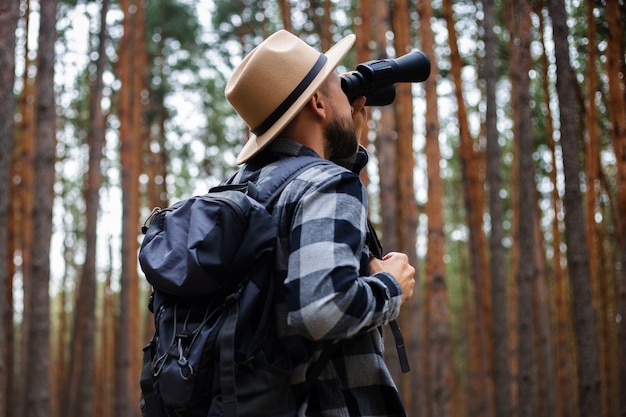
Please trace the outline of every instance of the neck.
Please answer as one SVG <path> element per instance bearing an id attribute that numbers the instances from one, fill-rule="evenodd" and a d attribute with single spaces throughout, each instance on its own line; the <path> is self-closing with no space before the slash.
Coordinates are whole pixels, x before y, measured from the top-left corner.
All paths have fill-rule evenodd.
<path id="1" fill-rule="evenodd" d="M 324 137 L 320 124 L 310 123 L 304 123 L 300 120 L 295 120 L 279 135 L 299 143 L 315 151 L 321 158 L 328 159 L 328 155 L 326 155 Z"/>

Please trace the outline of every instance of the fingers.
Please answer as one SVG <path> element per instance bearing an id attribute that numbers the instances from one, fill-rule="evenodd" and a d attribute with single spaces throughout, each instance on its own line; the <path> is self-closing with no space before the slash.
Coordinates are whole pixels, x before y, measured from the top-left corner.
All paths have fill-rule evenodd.
<path id="1" fill-rule="evenodd" d="M 374 273 L 382 271 L 390 273 L 398 282 L 402 290 L 402 303 L 403 303 L 413 296 L 415 283 L 415 268 L 409 263 L 407 254 L 396 252 L 390 252 L 384 256 L 382 260 L 377 260 L 373 259 L 370 263 L 370 269 L 372 273 Z"/>
<path id="2" fill-rule="evenodd" d="M 365 110 L 366 98 L 365 96 L 361 96 L 359 97 L 358 97 L 352 101 L 351 105 L 353 109 L 353 113 L 357 113 L 361 112 Z"/>

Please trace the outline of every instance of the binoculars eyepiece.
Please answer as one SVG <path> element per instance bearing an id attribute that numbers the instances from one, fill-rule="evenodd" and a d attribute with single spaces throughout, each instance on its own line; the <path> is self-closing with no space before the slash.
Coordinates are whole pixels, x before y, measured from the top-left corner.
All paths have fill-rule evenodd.
<path id="1" fill-rule="evenodd" d="M 427 56 L 420 51 L 414 51 L 397 58 L 368 61 L 358 65 L 354 73 L 341 78 L 341 88 L 351 102 L 359 96 L 366 96 L 366 106 L 380 106 L 391 104 L 395 98 L 395 82 L 422 82 L 428 79 L 430 72 L 430 62 Z"/>

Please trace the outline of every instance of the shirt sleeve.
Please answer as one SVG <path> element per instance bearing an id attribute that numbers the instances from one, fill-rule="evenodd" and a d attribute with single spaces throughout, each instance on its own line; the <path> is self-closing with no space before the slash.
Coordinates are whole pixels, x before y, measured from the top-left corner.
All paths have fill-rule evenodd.
<path id="1" fill-rule="evenodd" d="M 291 230 L 287 278 L 285 282 L 287 294 L 288 324 L 304 337 L 314 340 L 334 340 L 347 338 L 387 323 L 398 316 L 401 302 L 401 289 L 398 283 L 390 274 L 380 273 L 370 276 L 361 275 L 359 270 L 364 256 L 369 257 L 365 242 L 367 230 L 367 199 L 364 188 L 358 176 L 346 170 L 335 170 L 333 174 L 321 179 L 304 194 L 297 204 Z"/>

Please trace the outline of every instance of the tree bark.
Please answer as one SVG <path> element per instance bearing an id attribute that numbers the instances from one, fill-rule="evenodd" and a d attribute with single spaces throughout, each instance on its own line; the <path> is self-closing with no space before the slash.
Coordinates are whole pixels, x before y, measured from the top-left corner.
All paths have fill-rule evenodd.
<path id="1" fill-rule="evenodd" d="M 9 281 L 13 277 L 8 275 L 8 264 L 13 262 L 12 258 L 13 254 L 8 252 L 10 198 L 11 180 L 11 157 L 13 152 L 14 130 L 14 101 L 13 87 L 15 83 L 15 57 L 16 37 L 15 33 L 17 25 L 19 8 L 19 2 L 15 1 L 0 2 L 0 94 L 3 98 L 0 102 L 0 264 L 0 417 L 8 417 L 9 382 L 8 375 L 13 371 L 9 355 L 13 321 L 12 316 L 12 297 L 8 296 Z"/>
<path id="2" fill-rule="evenodd" d="M 396 88 L 396 97 L 395 102 L 397 142 L 396 147 L 396 168 L 395 172 L 397 188 L 397 213 L 396 220 L 400 251 L 408 255 L 409 263 L 416 267 L 416 281 L 419 282 L 416 250 L 418 210 L 414 187 L 414 173 L 415 165 L 413 145 L 413 100 L 411 84 L 407 83 L 397 83 Z M 419 357 L 419 348 L 421 344 L 421 323 L 419 319 L 421 309 L 420 296 L 415 296 L 403 306 L 398 322 L 404 331 L 405 340 L 409 354 Z M 394 35 L 394 48 L 397 56 L 401 56 L 412 50 L 408 4 L 405 0 L 393 0 L 392 24 Z M 411 388 L 423 380 L 421 366 L 415 365 L 410 373 L 403 374 L 399 385 L 401 390 L 408 414 L 418 417 L 420 413 L 420 400 Z"/>
<path id="3" fill-rule="evenodd" d="M 138 403 L 137 372 L 140 363 L 139 326 L 139 284 L 137 270 L 137 263 L 139 212 L 139 186 L 138 182 L 142 143 L 141 131 L 137 131 L 137 125 L 142 126 L 141 118 L 135 119 L 134 109 L 141 106 L 141 85 L 136 84 L 135 74 L 141 68 L 138 64 L 141 58 L 136 47 L 142 44 L 139 37 L 144 35 L 141 31 L 143 25 L 140 19 L 143 4 L 141 0 L 122 0 L 121 5 L 124 15 L 124 36 L 120 43 L 119 51 L 118 72 L 121 82 L 119 97 L 120 143 L 122 200 L 122 260 L 121 283 L 118 318 L 118 333 L 116 359 L 116 416 L 136 416 L 139 411 Z"/>
<path id="4" fill-rule="evenodd" d="M 552 162 L 550 173 L 550 180 L 552 184 L 551 203 L 553 218 L 551 227 L 552 267 L 552 287 L 554 310 L 554 320 L 553 331 L 555 335 L 554 342 L 554 358 L 556 372 L 555 387 L 555 417 L 578 417 L 577 403 L 576 378 L 576 368 L 572 338 L 571 311 L 568 294 L 570 289 L 562 265 L 561 236 L 563 208 L 558 183 L 557 149 L 554 138 L 553 115 L 550 105 L 549 66 L 544 37 L 545 29 L 543 13 L 539 12 L 539 33 L 543 52 L 540 58 L 542 87 L 544 100 L 543 109 L 545 115 L 547 144 L 549 149 Z M 543 10 L 544 3 L 540 0 L 538 10 Z"/>
<path id="5" fill-rule="evenodd" d="M 534 342 L 535 370 L 535 378 L 536 382 L 534 390 L 537 401 L 534 417 L 554 417 L 556 412 L 555 381 L 555 369 L 552 351 L 553 343 L 552 330 L 550 324 L 550 303 L 549 294 L 547 258 L 544 248 L 544 238 L 541 228 L 541 212 L 538 201 L 538 193 L 535 191 L 534 206 L 535 214 L 534 218 L 535 222 L 534 231 L 534 256 L 537 271 L 533 289 L 533 315 L 535 334 Z"/>
<path id="6" fill-rule="evenodd" d="M 358 7 L 360 23 L 355 26 L 355 33 L 357 37 L 356 42 L 356 49 L 357 63 L 365 62 L 371 59 L 371 52 L 369 47 L 369 43 L 372 38 L 372 28 L 371 24 L 372 10 L 372 0 L 359 0 Z M 361 131 L 359 141 L 361 145 L 367 149 L 369 149 L 369 128 L 367 124 Z M 360 176 L 361 180 L 366 188 L 367 189 L 369 185 L 369 176 L 366 168 L 360 172 Z M 371 109 L 368 109 L 368 117 L 371 117 Z"/>
<path id="7" fill-rule="evenodd" d="M 531 64 L 530 57 L 530 4 L 526 1 L 517 2 L 515 10 L 517 20 L 520 25 L 518 31 L 512 39 L 518 47 L 517 60 L 513 61 L 512 77 L 517 89 L 516 123 L 517 143 L 519 194 L 519 221 L 518 225 L 519 255 L 520 262 L 517 276 L 519 319 L 518 325 L 519 361 L 518 388 L 520 417 L 532 417 L 536 411 L 533 392 L 534 384 L 534 357 L 533 353 L 535 333 L 533 323 L 533 289 L 536 280 L 537 270 L 534 253 L 535 198 L 534 166 L 532 157 L 533 147 L 530 101 L 530 80 L 528 73 Z"/>
<path id="8" fill-rule="evenodd" d="M 567 260 L 571 278 L 574 309 L 575 332 L 578 360 L 580 406 L 581 416 L 593 417 L 602 415 L 601 396 L 601 384 L 599 372 L 596 321 L 593 309 L 590 284 L 589 253 L 585 228 L 580 179 L 581 167 L 578 145 L 582 135 L 577 128 L 578 109 L 575 91 L 572 87 L 576 83 L 569 59 L 567 16 L 563 0 L 550 0 L 548 4 L 552 23 L 556 62 L 557 90 L 559 101 L 561 132 L 560 139 L 563 156 L 563 164 L 565 180 L 565 190 L 564 199 L 567 253 Z"/>
<path id="9" fill-rule="evenodd" d="M 56 113 L 54 87 L 54 48 L 57 36 L 55 24 L 58 0 L 49 0 L 40 4 L 39 53 L 36 117 L 36 133 L 37 143 L 35 157 L 35 181 L 37 185 L 34 190 L 33 229 L 37 237 L 33 239 L 32 252 L 34 256 L 31 265 L 31 277 L 32 281 L 30 303 L 24 307 L 31 310 L 31 321 L 29 325 L 29 343 L 26 349 L 25 358 L 33 358 L 25 362 L 29 367 L 24 370 L 26 374 L 26 417 L 36 417 L 48 415 L 50 411 L 49 373 L 50 361 L 49 345 L 50 341 L 50 300 L 49 295 L 50 265 L 49 260 L 52 231 L 52 211 L 54 195 L 56 136 Z"/>
<path id="10" fill-rule="evenodd" d="M 439 72 L 434 58 L 431 63 L 431 73 L 429 79 L 423 83 L 426 97 L 426 140 L 424 152 L 427 160 L 428 198 L 424 209 L 428 220 L 428 232 L 427 255 L 425 260 L 424 315 L 424 335 L 421 349 L 425 354 L 426 360 L 424 364 L 425 400 L 427 407 L 425 417 L 443 417 L 452 416 L 452 390 L 453 372 L 451 364 L 452 358 L 449 324 L 449 310 L 447 296 L 447 284 L 445 263 L 444 204 L 444 182 L 440 172 L 441 154 L 439 144 L 439 134 L 440 130 L 438 109 L 437 88 Z M 435 55 L 434 46 L 434 35 L 430 24 L 433 14 L 431 3 L 425 0 L 421 0 L 416 3 L 420 22 L 419 29 L 423 52 L 432 59 Z"/>
<path id="11" fill-rule="evenodd" d="M 495 410 L 495 417 L 510 417 L 511 413 L 510 389 L 510 374 L 508 366 L 508 345 L 506 289 L 505 252 L 503 244 L 504 235 L 503 220 L 503 202 L 500 194 L 502 189 L 502 173 L 501 155 L 499 141 L 500 137 L 497 127 L 497 117 L 496 88 L 498 77 L 496 64 L 497 60 L 497 44 L 494 30 L 496 18 L 494 0 L 484 0 L 484 32 L 485 52 L 484 69 L 486 112 L 485 122 L 487 154 L 487 178 L 489 202 L 490 228 L 489 244 L 490 252 L 489 267 L 491 282 L 491 293 L 493 317 L 493 367 Z"/>
<path id="12" fill-rule="evenodd" d="M 291 6 L 289 0 L 280 0 L 279 3 L 283 26 L 284 29 L 290 32 L 293 32 L 293 28 L 291 20 Z"/>
<path id="13" fill-rule="evenodd" d="M 36 77 L 32 77 L 32 70 L 36 65 L 36 60 L 29 56 L 30 33 L 33 29 L 30 24 L 30 1 L 24 1 L 24 20 L 25 24 L 24 43 L 24 50 L 25 68 L 22 76 L 23 82 L 23 88 L 20 99 L 20 108 L 21 118 L 18 128 L 18 139 L 16 144 L 19 148 L 13 165 L 15 174 L 19 179 L 19 183 L 16 187 L 14 216 L 17 227 L 13 229 L 14 243 L 14 251 L 21 253 L 22 262 L 21 267 L 24 299 L 22 305 L 31 305 L 31 273 L 33 230 L 34 186 L 35 132 Z M 9 409 L 14 409 L 17 415 L 24 415 L 26 404 L 26 372 L 22 371 L 23 364 L 16 355 L 12 373 L 8 376 L 14 380 L 12 392 L 8 400 L 10 404 Z M 22 351 L 26 351 L 29 341 L 29 328 L 31 320 L 31 310 L 24 309 L 21 326 L 21 335 L 20 346 Z"/>

